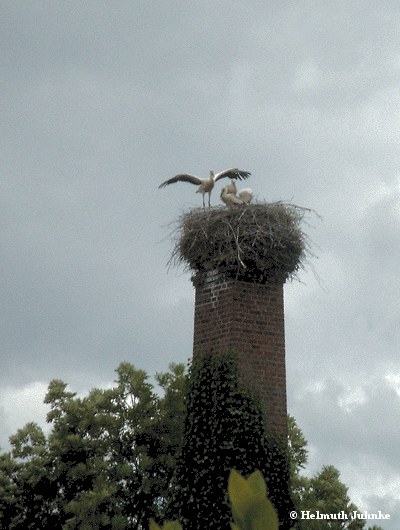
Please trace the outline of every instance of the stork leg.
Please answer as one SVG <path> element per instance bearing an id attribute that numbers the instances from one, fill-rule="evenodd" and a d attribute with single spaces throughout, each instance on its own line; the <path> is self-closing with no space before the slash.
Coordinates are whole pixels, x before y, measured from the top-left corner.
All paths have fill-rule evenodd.
<path id="1" fill-rule="evenodd" d="M 211 205 L 210 202 L 211 196 L 211 192 L 212 191 L 208 192 L 208 206 L 210 209 Z"/>
<path id="2" fill-rule="evenodd" d="M 205 210 L 205 195 L 203 192 L 202 196 L 203 200 L 203 210 Z"/>

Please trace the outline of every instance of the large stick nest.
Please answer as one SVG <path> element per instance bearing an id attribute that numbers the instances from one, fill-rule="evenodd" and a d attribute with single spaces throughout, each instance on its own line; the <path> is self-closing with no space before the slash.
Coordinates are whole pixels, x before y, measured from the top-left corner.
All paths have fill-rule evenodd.
<path id="1" fill-rule="evenodd" d="M 185 263 L 185 269 L 195 273 L 216 270 L 236 279 L 263 283 L 273 281 L 284 281 L 295 276 L 305 259 L 307 252 L 307 238 L 301 229 L 300 225 L 305 213 L 310 210 L 295 205 L 278 202 L 279 203 L 262 203 L 240 206 L 228 209 L 220 207 L 207 210 L 195 209 L 183 214 L 179 219 L 175 234 L 176 242 L 169 264 L 179 265 Z"/>

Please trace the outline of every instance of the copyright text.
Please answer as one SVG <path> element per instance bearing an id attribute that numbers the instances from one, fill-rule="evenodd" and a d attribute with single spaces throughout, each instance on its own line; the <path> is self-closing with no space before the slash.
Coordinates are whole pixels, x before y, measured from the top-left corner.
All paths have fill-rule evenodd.
<path id="1" fill-rule="evenodd" d="M 348 513 L 341 511 L 337 513 L 325 513 L 318 511 L 303 510 L 299 512 L 294 511 L 290 512 L 291 519 L 311 520 L 309 519 L 318 520 L 385 520 L 390 520 L 390 514 L 385 513 L 379 510 L 379 511 L 375 513 L 371 513 L 366 511 L 362 512 L 355 511 Z"/>

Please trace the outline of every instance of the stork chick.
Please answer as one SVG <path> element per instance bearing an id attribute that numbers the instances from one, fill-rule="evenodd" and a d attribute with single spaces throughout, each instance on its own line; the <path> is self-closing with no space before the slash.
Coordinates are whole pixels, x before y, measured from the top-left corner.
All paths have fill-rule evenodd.
<path id="1" fill-rule="evenodd" d="M 243 189 L 239 190 L 238 195 L 241 200 L 246 204 L 250 204 L 253 198 L 253 193 L 252 189 L 248 188 Z"/>
<path id="2" fill-rule="evenodd" d="M 229 191 L 232 189 L 230 186 L 225 186 L 221 191 L 220 197 L 222 201 L 229 207 L 236 205 L 250 204 L 253 197 L 253 191 L 249 188 L 239 190 L 238 195 Z"/>
<path id="3" fill-rule="evenodd" d="M 226 186 L 225 188 L 227 193 L 235 195 L 237 194 L 236 179 L 231 179 L 231 183 Z"/>
<path id="4" fill-rule="evenodd" d="M 229 186 L 227 186 L 222 188 L 220 195 L 221 200 L 229 207 L 236 205 L 244 204 L 244 202 L 238 197 L 237 197 L 235 193 L 230 193 L 229 190 Z"/>

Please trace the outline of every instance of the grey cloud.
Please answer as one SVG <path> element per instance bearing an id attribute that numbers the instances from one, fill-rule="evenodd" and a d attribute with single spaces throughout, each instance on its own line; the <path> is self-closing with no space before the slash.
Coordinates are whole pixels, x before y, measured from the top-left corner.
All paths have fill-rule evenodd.
<path id="1" fill-rule="evenodd" d="M 209 170 L 238 166 L 253 172 L 249 184 L 261 200 L 290 200 L 318 211 L 323 221 L 311 216 L 306 226 L 317 258 L 309 258 L 320 279 L 320 284 L 310 269 L 299 276 L 303 282 L 286 285 L 286 333 L 289 406 L 316 452 L 310 467 L 329 462 L 346 471 L 355 462 L 364 481 L 366 472 L 356 454 L 397 472 L 398 397 L 385 383 L 385 373 L 400 373 L 398 358 L 398 256 L 399 205 L 398 154 L 399 11 L 396 3 L 355 2 L 333 6 L 323 2 L 222 2 L 208 5 L 178 2 L 105 4 L 80 2 L 23 5 L 6 1 L 2 7 L 2 93 L 0 249 L 2 271 L 0 284 L 1 382 L 20 387 L 59 376 L 77 390 L 111 380 L 120 361 L 127 360 L 153 374 L 174 361 L 186 361 L 192 350 L 193 290 L 188 273 L 166 267 L 172 244 L 168 237 L 172 221 L 185 209 L 200 203 L 193 187 L 184 184 L 158 191 L 159 182 L 183 170 L 203 175 Z M 379 509 L 380 498 L 365 489 L 363 499 L 370 507 Z M 394 489 L 384 501 L 398 515 Z M 321 381 L 327 385 L 319 394 L 306 389 Z M 366 401 L 358 404 L 352 393 L 361 387 Z M 350 473 L 346 477 L 348 486 L 361 487 Z"/>

